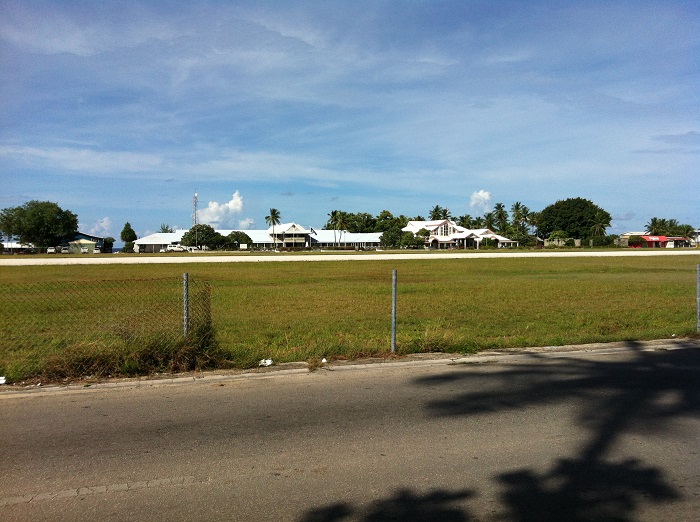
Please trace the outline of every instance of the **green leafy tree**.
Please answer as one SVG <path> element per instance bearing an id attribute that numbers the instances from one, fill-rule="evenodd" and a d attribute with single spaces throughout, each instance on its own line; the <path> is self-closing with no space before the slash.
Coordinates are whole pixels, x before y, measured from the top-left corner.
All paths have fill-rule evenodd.
<path id="1" fill-rule="evenodd" d="M 116 239 L 110 236 L 103 239 L 104 250 L 102 250 L 106 253 L 111 253 L 113 250 L 113 246 L 116 240 Z"/>
<path id="2" fill-rule="evenodd" d="M 208 249 L 215 250 L 220 248 L 226 244 L 226 239 L 211 226 L 207 224 L 196 224 L 182 236 L 181 245 L 185 246 L 196 247 L 204 246 Z"/>
<path id="3" fill-rule="evenodd" d="M 125 242 L 134 242 L 137 238 L 137 234 L 133 229 L 129 222 L 126 222 L 122 230 L 120 235 L 120 239 Z"/>
<path id="4" fill-rule="evenodd" d="M 394 227 L 384 231 L 380 237 L 380 244 L 385 247 L 395 247 L 399 246 L 403 238 L 403 233 L 400 228 Z"/>
<path id="5" fill-rule="evenodd" d="M 226 237 L 227 243 L 227 247 L 235 249 L 239 249 L 241 244 L 252 244 L 252 239 L 245 232 L 239 231 L 233 231 Z"/>
<path id="6" fill-rule="evenodd" d="M 279 210 L 275 208 L 270 208 L 269 215 L 265 217 L 265 221 L 268 226 L 272 227 L 272 231 L 273 241 L 276 247 L 275 226 L 280 225 L 281 219 L 281 214 Z"/>
<path id="7" fill-rule="evenodd" d="M 402 232 L 402 233 L 399 245 L 405 248 L 420 248 L 424 247 L 425 243 L 425 239 L 420 235 L 420 231 L 415 234 L 409 231 Z"/>
<path id="8" fill-rule="evenodd" d="M 547 238 L 554 230 L 561 230 L 565 232 L 568 238 L 583 239 L 591 235 L 591 230 L 597 221 L 609 224 L 612 218 L 607 212 L 587 199 L 581 198 L 572 198 L 558 201 L 542 210 L 539 214 L 539 231 Z"/>
<path id="9" fill-rule="evenodd" d="M 78 219 L 77 215 L 60 207 L 56 203 L 32 200 L 19 207 L 7 208 L 0 211 L 0 231 L 10 240 L 17 238 L 21 243 L 34 245 L 40 248 L 57 245 L 64 240 L 71 239 L 78 231 Z"/>
<path id="10" fill-rule="evenodd" d="M 129 222 L 126 222 L 122 230 L 120 235 L 120 239 L 124 242 L 123 252 L 129 253 L 134 251 L 134 242 L 137 238 L 136 234 Z"/>
<path id="11" fill-rule="evenodd" d="M 174 229 L 169 225 L 165 223 L 162 223 L 158 232 L 161 233 L 170 233 L 174 232 Z"/>

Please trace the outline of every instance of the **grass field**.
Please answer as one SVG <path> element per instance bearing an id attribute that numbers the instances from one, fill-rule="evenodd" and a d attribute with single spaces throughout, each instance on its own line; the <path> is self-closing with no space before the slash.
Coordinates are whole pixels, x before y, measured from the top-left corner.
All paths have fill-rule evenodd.
<path id="1" fill-rule="evenodd" d="M 391 271 L 399 270 L 397 347 L 399 354 L 434 351 L 464 353 L 488 349 L 650 339 L 688 336 L 696 333 L 696 256 L 660 256 L 639 258 L 436 259 L 350 262 L 252 263 L 169 265 L 132 265 L 3 267 L 0 276 L 2 285 L 63 283 L 89 289 L 97 297 L 79 319 L 85 322 L 102 307 L 114 309 L 116 298 L 104 290 L 105 281 L 124 280 L 133 282 L 133 293 L 147 292 L 149 278 L 180 280 L 184 271 L 194 280 L 208 280 L 211 284 L 211 311 L 216 341 L 216 365 L 248 367 L 265 357 L 280 362 L 383 355 L 389 353 L 391 326 Z M 0 347 L 0 375 L 7 374 L 14 380 L 51 376 L 46 365 L 58 359 L 67 367 L 66 357 L 94 357 L 104 361 L 106 351 L 116 349 L 108 342 L 96 343 L 91 339 L 88 351 L 61 343 L 24 344 L 21 348 L 4 341 Z M 61 312 L 59 304 L 47 309 L 46 296 L 29 296 L 24 314 L 40 322 L 44 336 L 59 335 L 61 324 L 50 318 Z M 109 369 L 109 374 L 149 372 L 159 366 L 124 365 L 123 361 Z M 99 363 L 77 365 L 63 377 L 78 377 L 83 373 L 100 374 Z M 2 293 L 2 309 L 12 306 L 13 297 Z M 127 300 L 116 308 L 130 307 Z M 21 326 L 4 324 L 4 329 Z M 82 301 L 78 293 L 72 301 Z"/>

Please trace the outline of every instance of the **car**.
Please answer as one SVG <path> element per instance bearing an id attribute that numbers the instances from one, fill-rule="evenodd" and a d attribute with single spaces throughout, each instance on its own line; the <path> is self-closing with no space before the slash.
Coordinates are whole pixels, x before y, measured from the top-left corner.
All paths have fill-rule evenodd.
<path id="1" fill-rule="evenodd" d="M 48 246 L 46 254 L 55 254 L 56 252 L 56 248 L 54 247 L 49 247 Z"/>
<path id="2" fill-rule="evenodd" d="M 80 253 L 83 254 L 88 254 L 89 252 L 89 251 L 88 247 L 84 246 L 83 245 L 80 249 Z"/>
<path id="3" fill-rule="evenodd" d="M 69 247 L 65 246 L 61 247 L 61 254 L 69 254 L 70 252 L 70 251 Z"/>
<path id="4" fill-rule="evenodd" d="M 100 254 L 101 252 L 101 248 L 98 246 L 96 246 L 93 251 L 94 254 Z"/>

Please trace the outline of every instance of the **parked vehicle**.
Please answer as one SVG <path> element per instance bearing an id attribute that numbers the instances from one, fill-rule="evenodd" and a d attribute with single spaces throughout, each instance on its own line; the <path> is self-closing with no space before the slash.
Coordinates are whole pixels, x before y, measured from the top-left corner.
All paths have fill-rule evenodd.
<path id="1" fill-rule="evenodd" d="M 83 254 L 88 254 L 89 252 L 89 251 L 88 247 L 84 246 L 83 245 L 80 249 L 80 253 Z"/>
<path id="2" fill-rule="evenodd" d="M 48 247 L 47 250 L 47 254 L 55 254 L 56 252 L 56 248 L 54 247 Z"/>
<path id="3" fill-rule="evenodd" d="M 70 252 L 70 251 L 69 247 L 65 246 L 63 247 L 61 247 L 61 254 L 69 254 Z"/>
<path id="4" fill-rule="evenodd" d="M 96 246 L 93 251 L 93 253 L 98 254 L 102 253 L 101 252 L 101 248 L 97 246 Z"/>
<path id="5" fill-rule="evenodd" d="M 180 245 L 167 245 L 166 250 L 168 252 L 182 252 L 186 251 L 185 247 L 184 247 Z"/>

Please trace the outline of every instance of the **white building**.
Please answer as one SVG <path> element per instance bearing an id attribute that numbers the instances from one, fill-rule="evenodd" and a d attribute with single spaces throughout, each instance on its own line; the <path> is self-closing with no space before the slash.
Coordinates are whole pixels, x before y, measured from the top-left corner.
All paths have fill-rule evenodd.
<path id="1" fill-rule="evenodd" d="M 518 242 L 499 235 L 487 228 L 479 229 L 467 229 L 458 225 L 454 222 L 450 220 L 437 220 L 433 221 L 409 221 L 407 226 L 401 230 L 416 234 L 422 230 L 426 230 L 428 233 L 426 240 L 426 245 L 430 248 L 436 249 L 457 248 L 480 248 L 486 239 L 494 242 L 498 248 L 517 247 Z"/>
<path id="2" fill-rule="evenodd" d="M 283 248 L 333 248 L 371 249 L 379 247 L 381 233 L 354 233 L 338 230 L 317 230 L 311 227 L 308 229 L 295 223 L 285 223 L 263 230 L 237 230 L 246 234 L 251 238 L 251 243 L 248 248 L 273 250 Z M 144 253 L 150 253 L 164 251 L 170 246 L 179 246 L 184 235 L 189 231 L 184 229 L 168 233 L 157 233 L 138 239 L 134 242 L 135 250 Z M 227 236 L 236 230 L 218 230 L 216 231 L 223 236 Z"/>

